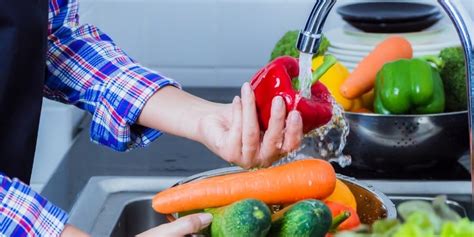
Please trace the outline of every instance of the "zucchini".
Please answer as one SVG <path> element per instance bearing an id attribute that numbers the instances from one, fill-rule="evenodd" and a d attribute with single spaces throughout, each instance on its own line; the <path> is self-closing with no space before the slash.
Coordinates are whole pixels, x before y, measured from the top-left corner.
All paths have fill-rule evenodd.
<path id="1" fill-rule="evenodd" d="M 268 236 L 275 237 L 324 237 L 328 232 L 331 226 L 332 220 L 331 210 L 322 202 L 317 200 L 309 199 L 308 200 L 304 200 L 287 207 L 272 215 L 272 225 Z"/>
<path id="2" fill-rule="evenodd" d="M 213 214 L 213 221 L 210 226 L 211 237 L 265 237 L 267 234 L 271 226 L 271 213 L 267 205 L 258 200 L 252 199 L 245 199 L 223 207 L 210 209 L 206 209 L 206 212 Z"/>

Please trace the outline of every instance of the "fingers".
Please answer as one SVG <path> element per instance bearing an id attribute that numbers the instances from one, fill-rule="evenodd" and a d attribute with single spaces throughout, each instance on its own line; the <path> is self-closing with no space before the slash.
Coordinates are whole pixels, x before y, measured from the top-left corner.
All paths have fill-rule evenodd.
<path id="1" fill-rule="evenodd" d="M 166 224 L 160 226 L 154 229 L 148 231 L 138 236 L 158 236 L 177 237 L 181 237 L 190 234 L 195 233 L 209 226 L 212 221 L 212 215 L 208 213 L 203 213 L 199 214 L 195 214 L 187 216 L 180 218 L 173 222 Z"/>
<path id="2" fill-rule="evenodd" d="M 278 96 L 273 99 L 272 104 L 272 109 L 268 128 L 261 142 L 260 137 L 260 131 L 255 103 L 255 96 L 249 84 L 245 83 L 242 88 L 242 99 L 235 97 L 232 106 L 232 120 L 229 133 L 225 143 L 226 155 L 228 161 L 236 164 L 244 168 L 250 168 L 258 166 L 269 166 L 275 161 L 281 157 L 281 154 L 287 153 L 298 148 L 302 140 L 303 134 L 303 121 L 298 111 L 292 111 L 286 118 L 286 110 L 285 103 L 282 97 Z"/>
<path id="3" fill-rule="evenodd" d="M 256 109 L 255 102 L 255 97 L 249 83 L 244 83 L 242 90 L 242 129 L 242 156 L 244 164 L 251 164 L 255 163 L 254 156 L 255 158 L 258 151 L 260 140 L 260 131 Z"/>
<path id="4" fill-rule="evenodd" d="M 237 95 L 232 102 L 232 119 L 229 136 L 228 142 L 230 143 L 228 147 L 230 156 L 228 161 L 231 162 L 240 164 L 242 144 L 242 105 L 241 100 Z"/>
<path id="5" fill-rule="evenodd" d="M 272 102 L 271 114 L 268 128 L 264 136 L 261 149 L 260 157 L 263 166 L 268 166 L 278 159 L 281 153 L 281 150 L 283 146 L 284 134 L 286 111 L 285 105 L 282 97 L 276 96 Z"/>
<path id="6" fill-rule="evenodd" d="M 284 137 L 284 141 L 283 145 L 282 152 L 286 153 L 294 150 L 298 148 L 299 147 L 303 137 L 303 124 L 301 116 L 299 112 L 295 110 L 289 113 L 286 123 L 286 131 Z"/>

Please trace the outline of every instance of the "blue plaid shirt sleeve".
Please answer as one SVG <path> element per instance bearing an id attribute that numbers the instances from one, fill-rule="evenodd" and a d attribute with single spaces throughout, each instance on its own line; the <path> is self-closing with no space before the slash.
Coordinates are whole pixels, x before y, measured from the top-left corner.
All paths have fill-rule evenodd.
<path id="1" fill-rule="evenodd" d="M 13 236 L 17 237 L 36 236 L 60 236 L 68 219 L 68 214 L 36 193 L 29 187 L 17 179 L 12 180 L 0 173 L 0 236 Z"/>
<path id="2" fill-rule="evenodd" d="M 92 25 L 80 25 L 78 18 L 78 0 L 49 0 L 49 30 L 47 60 L 47 77 L 45 83 L 44 92 L 46 97 L 73 105 L 92 113 L 91 136 L 92 141 L 112 148 L 119 151 L 126 151 L 138 147 L 143 147 L 161 135 L 160 131 L 140 126 L 135 124 L 147 100 L 159 89 L 169 85 L 180 87 L 178 83 L 138 64 L 121 50 L 108 36 Z"/>

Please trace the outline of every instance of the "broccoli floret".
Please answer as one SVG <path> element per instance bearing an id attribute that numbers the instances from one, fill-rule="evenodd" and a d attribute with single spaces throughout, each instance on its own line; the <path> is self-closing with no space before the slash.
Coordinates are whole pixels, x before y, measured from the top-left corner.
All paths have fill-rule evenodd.
<path id="1" fill-rule="evenodd" d="M 286 55 L 294 57 L 299 57 L 299 52 L 296 47 L 297 37 L 298 39 L 299 31 L 294 30 L 296 31 L 289 31 L 278 41 L 273 50 L 271 56 L 271 60 L 273 60 L 278 57 Z M 330 43 L 328 39 L 324 36 L 323 35 L 321 43 L 319 48 L 318 55 L 315 55 L 315 57 L 320 55 L 324 55 L 328 49 L 330 45 Z"/>
<path id="2" fill-rule="evenodd" d="M 444 66 L 441 71 L 441 75 L 444 85 L 446 97 L 446 111 L 461 111 L 467 109 L 467 94 L 465 61 L 464 58 L 464 50 L 460 47 L 451 47 L 442 50 L 439 56 L 444 62 Z"/>

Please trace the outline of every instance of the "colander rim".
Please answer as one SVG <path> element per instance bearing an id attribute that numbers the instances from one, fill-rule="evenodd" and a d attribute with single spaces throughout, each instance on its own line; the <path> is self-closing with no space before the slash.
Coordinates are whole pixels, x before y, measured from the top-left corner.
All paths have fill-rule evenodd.
<path id="1" fill-rule="evenodd" d="M 407 118 L 428 117 L 441 117 L 452 116 L 468 114 L 467 110 L 463 111 L 449 112 L 444 113 L 428 114 L 411 114 L 393 115 L 395 114 L 388 115 L 382 114 L 368 113 L 350 112 L 344 111 L 343 113 L 344 115 L 357 116 L 366 117 L 387 118 Z"/>

